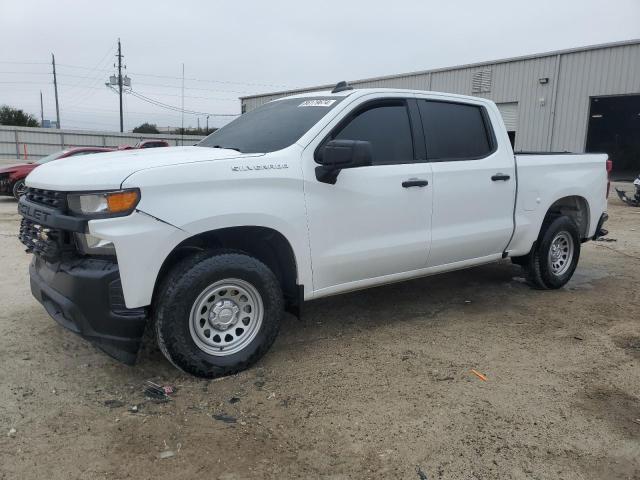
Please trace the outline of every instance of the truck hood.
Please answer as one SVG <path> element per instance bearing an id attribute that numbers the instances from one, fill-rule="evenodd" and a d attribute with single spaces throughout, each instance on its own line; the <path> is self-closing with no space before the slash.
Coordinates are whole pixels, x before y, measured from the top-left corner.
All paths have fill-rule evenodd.
<path id="1" fill-rule="evenodd" d="M 26 184 L 30 187 L 53 190 L 74 191 L 106 190 L 119 188 L 124 180 L 132 174 L 142 170 L 172 165 L 211 161 L 225 159 L 242 158 L 259 156 L 264 154 L 245 154 L 229 149 L 217 149 L 205 147 L 190 146 L 118 151 L 65 158 L 41 165 L 27 176 Z"/>

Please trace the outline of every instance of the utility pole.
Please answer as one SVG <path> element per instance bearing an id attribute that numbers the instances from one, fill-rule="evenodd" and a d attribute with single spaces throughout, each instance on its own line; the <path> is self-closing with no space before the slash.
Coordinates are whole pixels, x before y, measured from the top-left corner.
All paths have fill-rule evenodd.
<path id="1" fill-rule="evenodd" d="M 206 133 L 208 136 L 209 124 L 209 115 L 207 115 L 206 118 Z"/>
<path id="2" fill-rule="evenodd" d="M 181 113 L 181 146 L 184 146 L 184 63 L 182 63 L 182 92 Z"/>
<path id="3" fill-rule="evenodd" d="M 197 118 L 197 128 L 199 132 L 200 129 L 200 124 L 199 115 Z"/>
<path id="4" fill-rule="evenodd" d="M 41 113 L 41 127 L 43 127 L 44 123 L 43 106 L 43 98 L 42 91 L 40 91 L 40 95 Z"/>
<path id="5" fill-rule="evenodd" d="M 118 40 L 118 52 L 117 56 L 118 60 L 118 78 L 119 100 L 120 124 L 120 132 L 123 133 L 123 89 L 122 66 L 122 59 L 120 37 Z"/>
<path id="6" fill-rule="evenodd" d="M 57 82 L 55 62 L 55 57 L 53 53 L 52 54 L 53 77 L 54 84 L 55 98 L 56 109 L 57 127 L 59 129 L 61 128 L 60 121 L 59 104 L 58 95 Z"/>

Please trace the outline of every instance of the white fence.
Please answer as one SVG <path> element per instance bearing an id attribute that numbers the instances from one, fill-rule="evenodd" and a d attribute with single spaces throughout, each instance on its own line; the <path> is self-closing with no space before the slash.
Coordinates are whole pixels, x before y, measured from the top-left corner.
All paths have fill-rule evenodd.
<path id="1" fill-rule="evenodd" d="M 202 136 L 161 134 L 143 134 L 90 131 L 61 130 L 55 129 L 6 126 L 0 125 L 0 162 L 5 163 L 21 161 L 34 161 L 45 156 L 68 147 L 84 146 L 107 147 L 117 147 L 123 145 L 133 145 L 142 139 L 160 139 L 168 141 L 172 145 L 191 145 L 201 140 Z"/>

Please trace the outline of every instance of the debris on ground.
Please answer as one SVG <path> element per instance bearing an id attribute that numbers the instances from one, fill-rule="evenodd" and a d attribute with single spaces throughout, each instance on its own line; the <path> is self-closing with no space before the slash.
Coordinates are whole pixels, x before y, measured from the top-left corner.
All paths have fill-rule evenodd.
<path id="1" fill-rule="evenodd" d="M 135 413 L 139 412 L 139 406 L 137 405 L 132 405 L 129 409 L 130 412 Z"/>
<path id="2" fill-rule="evenodd" d="M 598 237 L 600 238 L 596 238 L 595 241 L 602 242 L 617 242 L 617 239 L 613 238 L 605 237 Z"/>
<path id="3" fill-rule="evenodd" d="M 231 397 L 228 401 L 230 404 L 234 404 L 239 402 L 241 398 L 233 396 L 235 397 Z"/>
<path id="4" fill-rule="evenodd" d="M 483 381 L 487 381 L 487 377 L 481 373 L 475 370 L 476 369 L 471 369 L 471 372 L 475 375 L 480 379 Z"/>
<path id="5" fill-rule="evenodd" d="M 585 339 L 582 337 L 577 335 L 576 334 L 573 338 L 580 341 L 582 341 Z"/>
<path id="6" fill-rule="evenodd" d="M 18 431 L 14 428 L 10 428 L 10 429 L 7 435 L 9 437 L 15 437 L 17 432 Z"/>
<path id="7" fill-rule="evenodd" d="M 640 424 L 640 418 L 638 418 L 634 420 L 635 423 Z"/>
<path id="8" fill-rule="evenodd" d="M 416 468 L 416 472 L 420 480 L 428 480 L 428 476 L 424 472 L 419 465 Z"/>
<path id="9" fill-rule="evenodd" d="M 110 408 L 119 408 L 125 406 L 124 402 L 116 399 L 111 399 L 104 401 L 104 405 Z"/>
<path id="10" fill-rule="evenodd" d="M 272 399 L 276 397 L 276 393 L 274 392 L 273 392 L 269 394 L 267 398 L 268 399 Z"/>
<path id="11" fill-rule="evenodd" d="M 225 423 L 236 423 L 237 421 L 238 420 L 234 417 L 225 413 L 222 413 L 218 414 L 213 414 L 212 417 L 216 420 L 221 421 Z"/>
<path id="12" fill-rule="evenodd" d="M 262 380 L 258 380 L 254 382 L 254 385 L 259 388 L 260 388 L 264 387 L 265 383 L 266 382 Z"/>
<path id="13" fill-rule="evenodd" d="M 437 381 L 450 381 L 454 380 L 454 377 L 450 376 L 447 376 L 438 378 L 434 379 Z"/>
<path id="14" fill-rule="evenodd" d="M 161 401 L 169 401 L 172 394 L 175 393 L 176 389 L 174 386 L 168 385 L 161 386 L 151 381 L 145 381 L 145 388 L 144 392 L 145 396 L 151 399 Z"/>
<path id="15" fill-rule="evenodd" d="M 162 459 L 170 458 L 176 455 L 176 452 L 171 450 L 166 450 L 161 452 L 160 453 L 158 456 L 161 460 Z"/>

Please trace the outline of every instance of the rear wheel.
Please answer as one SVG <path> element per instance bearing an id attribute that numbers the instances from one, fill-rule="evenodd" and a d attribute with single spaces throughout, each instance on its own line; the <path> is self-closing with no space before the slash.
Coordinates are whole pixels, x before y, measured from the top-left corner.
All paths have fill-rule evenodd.
<path id="1" fill-rule="evenodd" d="M 15 199 L 18 200 L 26 191 L 26 187 L 24 178 L 20 180 L 16 181 L 13 186 L 12 192 Z"/>
<path id="2" fill-rule="evenodd" d="M 545 289 L 557 289 L 565 285 L 571 278 L 577 266 L 580 253 L 580 238 L 578 229 L 574 221 L 566 216 L 560 216 L 545 221 L 541 235 L 529 254 L 521 264 L 525 269 L 528 283 L 536 288 Z"/>
<path id="3" fill-rule="evenodd" d="M 172 363 L 184 371 L 197 376 L 211 378 L 235 373 L 248 367 L 264 355 L 275 340 L 284 310 L 283 295 L 277 278 L 261 261 L 241 253 L 207 253 L 203 252 L 188 258 L 176 266 L 165 278 L 154 303 L 157 339 L 161 350 Z"/>

